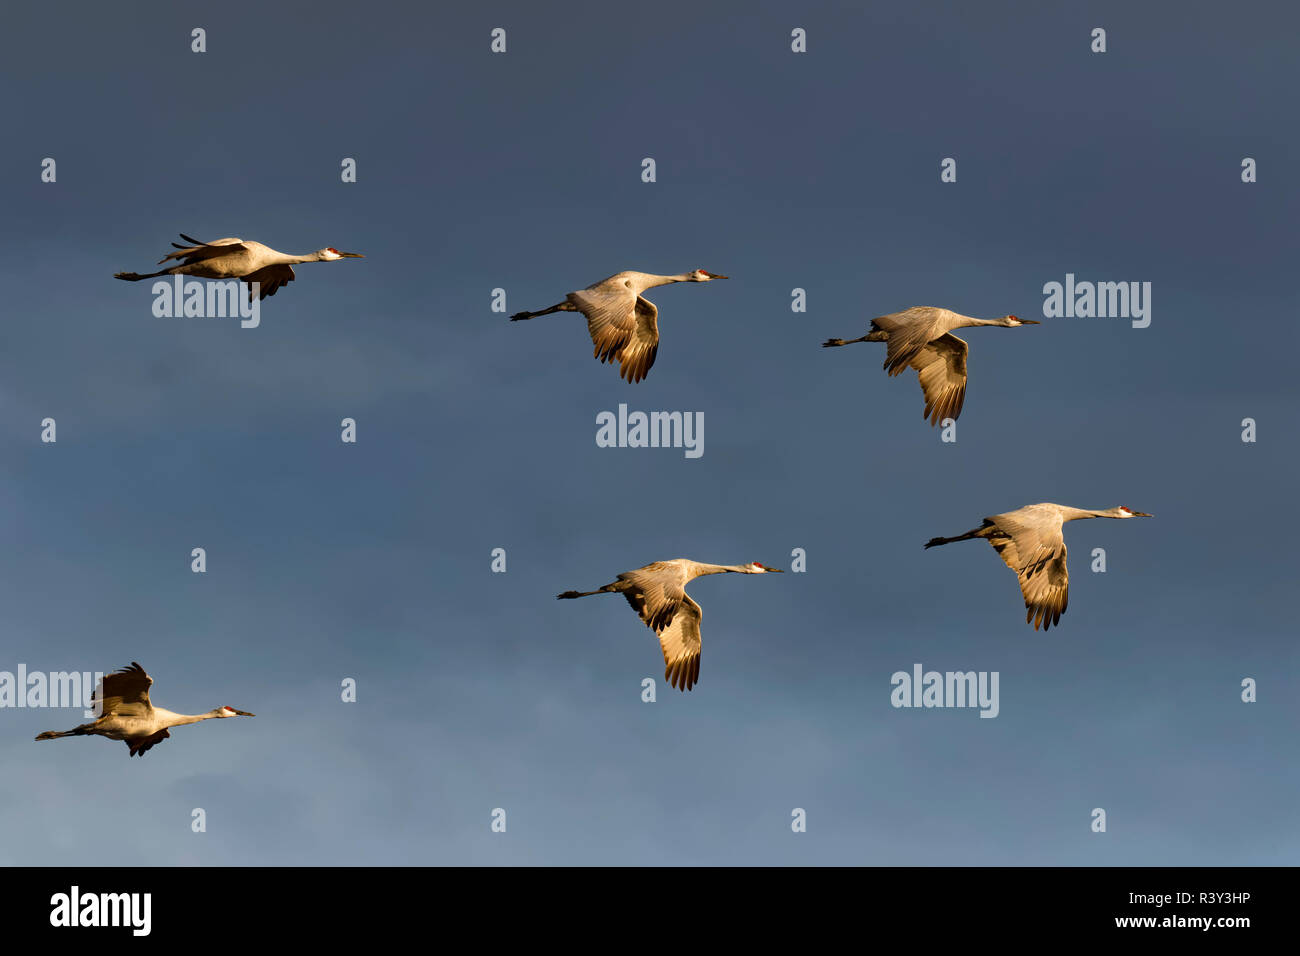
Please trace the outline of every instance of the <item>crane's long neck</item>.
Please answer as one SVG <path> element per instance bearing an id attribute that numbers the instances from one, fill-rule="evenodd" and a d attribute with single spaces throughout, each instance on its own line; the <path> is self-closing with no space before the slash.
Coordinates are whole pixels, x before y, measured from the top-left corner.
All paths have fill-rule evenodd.
<path id="1" fill-rule="evenodd" d="M 732 566 L 708 564 L 695 563 L 694 568 L 695 576 L 701 576 L 722 573 L 749 573 L 749 568 L 744 565 L 738 565 Z"/>
<path id="2" fill-rule="evenodd" d="M 691 281 L 691 273 L 684 273 L 676 275 L 659 275 L 647 274 L 644 288 L 648 289 L 673 283 Z"/>
<path id="3" fill-rule="evenodd" d="M 154 711 L 156 716 L 160 718 L 161 725 L 165 727 L 172 727 L 195 723 L 218 716 L 220 709 L 197 715 L 188 715 L 175 713 L 155 706 Z"/>
<path id="4" fill-rule="evenodd" d="M 1064 522 L 1089 518 L 1106 517 L 1116 517 L 1110 511 L 1106 510 L 1078 509 L 1066 506 L 1061 506 L 1062 520 Z"/>
<path id="5" fill-rule="evenodd" d="M 958 327 L 1002 326 L 1006 324 L 1005 319 L 983 319 L 957 314 L 957 317 L 960 321 Z"/>
<path id="6" fill-rule="evenodd" d="M 290 265 L 311 262 L 321 261 L 321 257 L 318 251 L 303 255 L 299 255 L 277 254 L 276 264 L 286 264 Z"/>

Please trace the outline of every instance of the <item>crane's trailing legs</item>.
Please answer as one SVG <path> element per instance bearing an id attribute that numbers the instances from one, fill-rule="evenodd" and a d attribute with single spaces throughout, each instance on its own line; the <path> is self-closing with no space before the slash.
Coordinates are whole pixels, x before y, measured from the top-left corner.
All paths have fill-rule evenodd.
<path id="1" fill-rule="evenodd" d="M 160 270 L 162 271 L 149 274 L 140 274 L 132 272 L 123 272 L 115 273 L 114 277 L 118 279 L 129 281 L 138 281 L 166 275 L 174 274 L 173 269 Z"/>
<path id="2" fill-rule="evenodd" d="M 524 311 L 511 316 L 511 321 L 527 320 L 532 318 L 563 311 L 568 312 L 579 311 L 572 303 L 565 301 L 544 310 L 533 312 Z"/>
<path id="3" fill-rule="evenodd" d="M 558 594 L 556 599 L 571 599 L 594 595 L 602 593 L 618 593 L 622 588 L 616 584 L 608 584 L 597 590 L 588 592 L 582 592 L 571 590 Z"/>
<path id="4" fill-rule="evenodd" d="M 983 526 L 954 537 L 936 537 L 931 539 L 924 545 L 924 549 L 964 540 L 979 538 L 987 538 L 995 529 L 991 524 L 987 523 Z"/>
<path id="5" fill-rule="evenodd" d="M 86 735 L 92 733 L 94 724 L 86 724 L 68 731 L 51 731 L 43 732 L 36 736 L 35 740 L 39 741 L 77 735 Z"/>
<path id="6" fill-rule="evenodd" d="M 862 342 L 873 342 L 888 341 L 888 333 L 877 330 L 856 339 L 847 340 L 835 338 L 829 339 L 823 343 L 823 347 L 835 347 Z"/>

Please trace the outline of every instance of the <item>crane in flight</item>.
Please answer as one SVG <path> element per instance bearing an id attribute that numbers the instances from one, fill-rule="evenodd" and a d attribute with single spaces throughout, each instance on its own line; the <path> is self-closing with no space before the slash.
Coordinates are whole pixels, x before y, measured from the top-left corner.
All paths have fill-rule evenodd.
<path id="1" fill-rule="evenodd" d="M 685 591 L 685 585 L 700 576 L 722 573 L 760 574 L 780 573 L 780 569 L 767 567 L 757 562 L 732 566 L 700 563 L 687 559 L 676 559 L 652 564 L 620 574 L 614 582 L 590 592 L 564 591 L 556 599 L 571 599 L 605 593 L 621 593 L 647 626 L 657 633 L 666 664 L 665 679 L 682 691 L 690 690 L 699 679 L 701 648 L 701 607 Z"/>
<path id="2" fill-rule="evenodd" d="M 130 756 L 142 755 L 155 745 L 170 736 L 168 728 L 215 718 L 256 715 L 229 707 L 220 707 L 206 713 L 195 715 L 178 714 L 152 705 L 149 690 L 153 680 L 138 663 L 132 662 L 130 666 L 104 676 L 91 699 L 102 703 L 102 715 L 95 720 L 68 731 L 46 731 L 35 737 L 37 741 L 80 735 L 96 735 L 127 742 Z"/>
<path id="3" fill-rule="evenodd" d="M 364 258 L 361 254 L 342 252 L 330 247 L 303 255 L 291 255 L 279 252 L 258 242 L 231 238 L 225 238 L 206 243 L 181 234 L 188 246 L 172 243 L 177 251 L 165 255 L 159 264 L 175 259 L 181 263 L 148 275 L 121 271 L 114 278 L 130 281 L 139 281 L 165 275 L 184 275 L 210 279 L 239 279 L 247 283 L 250 302 L 256 285 L 261 300 L 273 294 L 296 277 L 291 265 L 319 261 L 335 261 L 346 258 Z"/>
<path id="4" fill-rule="evenodd" d="M 593 356 L 603 363 L 619 362 L 621 377 L 631 384 L 643 380 L 656 359 L 659 340 L 656 306 L 640 294 L 651 288 L 679 282 L 705 282 L 729 277 L 699 269 L 677 275 L 659 275 L 628 271 L 619 273 L 581 290 L 569 293 L 564 301 L 541 311 L 515 313 L 510 321 L 526 320 L 556 312 L 580 312 L 586 317 L 590 336 L 594 345 Z"/>
<path id="5" fill-rule="evenodd" d="M 955 328 L 989 326 L 1012 327 L 1041 324 L 1034 320 L 1024 320 L 1012 315 L 994 319 L 980 319 L 959 314 L 946 309 L 929 307 L 915 307 L 873 319 L 869 333 L 859 338 L 847 340 L 835 338 L 822 343 L 824 348 L 835 347 L 861 342 L 886 342 L 887 352 L 883 367 L 891 377 L 900 374 L 908 365 L 917 371 L 925 402 L 922 419 L 929 418 L 932 426 L 947 418 L 957 419 L 962 409 L 966 390 L 968 344 L 950 332 Z"/>
<path id="6" fill-rule="evenodd" d="M 1068 604 L 1068 584 L 1067 551 L 1063 537 L 1063 522 L 1098 517 L 1121 519 L 1153 516 L 1123 506 L 1102 510 L 1081 509 L 1052 503 L 1040 503 L 985 518 L 980 527 L 954 537 L 934 537 L 924 545 L 924 549 L 970 539 L 986 539 L 1010 569 L 1016 572 L 1027 610 L 1026 623 L 1032 622 L 1036 631 L 1041 626 L 1044 631 L 1058 623 Z"/>

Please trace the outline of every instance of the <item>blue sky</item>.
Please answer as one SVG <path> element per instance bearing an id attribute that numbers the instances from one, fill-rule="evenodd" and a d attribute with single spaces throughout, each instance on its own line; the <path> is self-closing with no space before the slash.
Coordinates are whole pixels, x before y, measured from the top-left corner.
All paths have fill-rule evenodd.
<path id="1" fill-rule="evenodd" d="M 0 42 L 3 103 L 0 390 L 1 670 L 110 670 L 137 659 L 153 674 L 155 703 L 185 713 L 228 704 L 259 716 L 181 729 L 139 761 L 102 739 L 33 744 L 36 732 L 79 724 L 79 712 L 0 710 L 0 862 L 15 864 L 1279 864 L 1295 862 L 1297 835 L 1294 446 L 1295 9 L 1282 4 L 1161 5 L 665 3 L 644 6 L 225 4 L 217 15 L 168 4 L 14 8 Z M 924 423 L 915 376 L 885 377 L 877 345 L 823 351 L 824 338 L 862 335 L 871 317 L 915 305 L 1041 319 L 1043 285 L 1065 278 L 1152 282 L 1152 325 L 1067 317 L 1022 330 L 970 330 L 970 385 L 955 444 Z M 114 282 L 114 271 L 148 271 L 177 234 L 255 239 L 291 253 L 333 246 L 367 258 L 302 266 L 249 331 L 230 320 L 153 318 L 148 285 Z M 923 542 L 1037 500 L 1154 512 L 1154 520 L 1071 524 L 1071 602 L 1058 630 L 1027 628 L 1013 574 L 980 542 L 923 552 Z M 668 557 L 788 566 L 792 548 L 807 550 L 807 573 L 702 579 L 690 591 L 704 608 L 702 682 L 686 696 L 666 688 L 655 638 L 617 597 L 557 603 L 557 591 L 600 587 L 619 572 Z M 514 325 L 489 309 L 493 288 L 506 289 L 509 312 L 539 308 L 623 268 L 672 274 L 701 266 L 731 281 L 654 290 L 663 342 L 648 380 L 633 387 L 593 360 L 581 318 L 562 314 Z M 891 708 L 891 673 L 925 668 L 1000 672 L 1001 714 Z M 704 413 L 705 451 L 597 448 L 595 415 L 619 406 Z M 488 53 L 491 28 L 507 29 L 508 53 Z M 342 158 L 358 159 L 358 183 L 339 183 Z M 1108 573 L 1088 573 L 1092 548 L 1106 548 Z M 1108 53 L 1088 52 L 1094 26 L 1108 30 Z M 189 52 L 192 27 L 206 27 L 208 53 Z M 357 419 L 358 443 L 339 442 L 341 418 Z M 791 808 L 808 810 L 808 833 L 790 833 Z M 1091 808 L 1107 809 L 1108 833 L 1089 832 Z M 207 549 L 207 574 L 189 572 L 191 548 Z M 38 441 L 44 417 L 58 420 L 58 444 Z M 808 30 L 808 53 L 789 52 L 793 27 Z M 1259 182 L 1240 182 L 1242 157 L 1258 160 Z M 642 678 L 660 679 L 658 702 L 641 702 Z M 1244 676 L 1259 681 L 1258 703 L 1239 701 Z M 57 159 L 58 183 L 39 182 L 42 158 Z M 959 181 L 939 183 L 939 160 L 952 156 Z M 357 679 L 357 703 L 339 701 L 342 678 Z M 792 288 L 807 289 L 808 312 L 790 312 Z M 1257 419 L 1259 441 L 1240 441 L 1242 418 Z M 489 831 L 494 807 L 508 811 L 507 833 Z M 192 808 L 207 811 L 207 833 L 190 832 Z M 657 183 L 639 180 L 645 156 L 657 159 Z M 495 547 L 507 549 L 508 572 L 490 573 Z"/>

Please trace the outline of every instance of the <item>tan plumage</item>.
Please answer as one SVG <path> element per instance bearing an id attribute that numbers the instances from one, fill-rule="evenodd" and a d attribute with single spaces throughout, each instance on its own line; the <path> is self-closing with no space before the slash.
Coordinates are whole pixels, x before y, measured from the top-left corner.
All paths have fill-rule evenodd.
<path id="1" fill-rule="evenodd" d="M 705 564 L 685 559 L 675 559 L 670 561 L 658 562 L 618 575 L 615 581 L 593 592 L 567 591 L 557 595 L 558 599 L 578 598 L 603 593 L 621 593 L 645 624 L 657 634 L 665 661 L 665 679 L 673 686 L 683 691 L 691 689 L 698 681 L 700 670 L 702 609 L 685 591 L 685 584 L 699 576 L 720 573 L 736 573 L 755 574 L 780 572 L 755 562 L 733 566 Z"/>
<path id="2" fill-rule="evenodd" d="M 704 282 L 728 277 L 699 270 L 674 276 L 629 272 L 621 272 L 584 289 L 569 293 L 565 301 L 542 311 L 515 313 L 510 321 L 525 320 L 556 312 L 575 311 L 586 316 L 589 334 L 594 346 L 593 356 L 603 363 L 619 362 L 621 377 L 630 383 L 639 382 L 645 378 L 657 355 L 659 339 L 656 306 L 640 294 L 647 289 L 676 282 Z"/>
<path id="3" fill-rule="evenodd" d="M 1094 517 L 1123 518 L 1152 516 L 1122 506 L 1103 510 L 1080 509 L 1049 503 L 1041 503 L 985 518 L 980 527 L 959 536 L 933 538 L 923 547 L 928 548 L 957 541 L 977 538 L 987 540 L 1011 570 L 1016 572 L 1027 611 L 1026 622 L 1044 630 L 1059 622 L 1068 605 L 1068 586 L 1067 550 L 1063 537 L 1063 524 L 1068 521 Z"/>
<path id="4" fill-rule="evenodd" d="M 92 702 L 102 702 L 101 717 L 68 731 L 46 731 L 34 738 L 38 741 L 70 736 L 95 735 L 127 742 L 130 756 L 141 755 L 169 736 L 168 728 L 197 722 L 208 719 L 255 715 L 228 707 L 221 707 L 200 715 L 185 715 L 154 707 L 150 699 L 150 690 L 153 680 L 138 663 L 133 662 L 130 666 L 104 676 L 92 695 Z"/>
<path id="5" fill-rule="evenodd" d="M 159 265 L 175 259 L 181 263 L 148 275 L 126 272 L 116 273 L 114 277 L 128 281 L 138 281 L 165 275 L 183 275 L 212 279 L 240 279 L 248 284 L 248 294 L 251 302 L 256 287 L 259 299 L 274 295 L 277 290 L 295 278 L 292 264 L 365 257 L 360 254 L 340 252 L 332 247 L 303 255 L 292 255 L 281 253 L 260 243 L 232 237 L 206 243 L 181 234 L 181 238 L 190 245 L 171 244 L 177 249 L 159 260 Z"/>
<path id="6" fill-rule="evenodd" d="M 102 713 L 138 717 L 146 717 L 154 711 L 148 694 L 153 680 L 138 663 L 133 662 L 130 666 L 105 675 L 92 694 L 92 702 L 102 701 Z"/>
<path id="7" fill-rule="evenodd" d="M 948 332 L 921 347 L 909 360 L 909 365 L 916 370 L 926 403 L 922 418 L 928 417 L 932 426 L 947 418 L 957 419 L 964 403 L 967 376 L 966 371 L 967 343 Z"/>
<path id="8" fill-rule="evenodd" d="M 639 294 L 632 297 L 612 293 L 583 290 L 569 294 L 565 299 L 587 318 L 588 330 L 594 346 L 593 356 L 603 363 L 619 362 L 620 376 L 632 384 L 644 379 L 658 352 L 657 307 Z"/>
<path id="9" fill-rule="evenodd" d="M 852 340 L 828 339 L 822 347 L 835 347 L 862 342 L 885 342 L 887 350 L 883 367 L 892 378 L 909 366 L 917 371 L 925 402 L 923 415 L 933 426 L 946 419 L 957 419 L 963 407 L 966 389 L 968 345 L 963 339 L 951 334 L 952 328 L 990 326 L 1013 327 L 1040 323 L 1010 315 L 997 319 L 985 320 L 962 315 L 949 310 L 930 307 L 915 307 L 875 318 L 867 335 Z"/>

